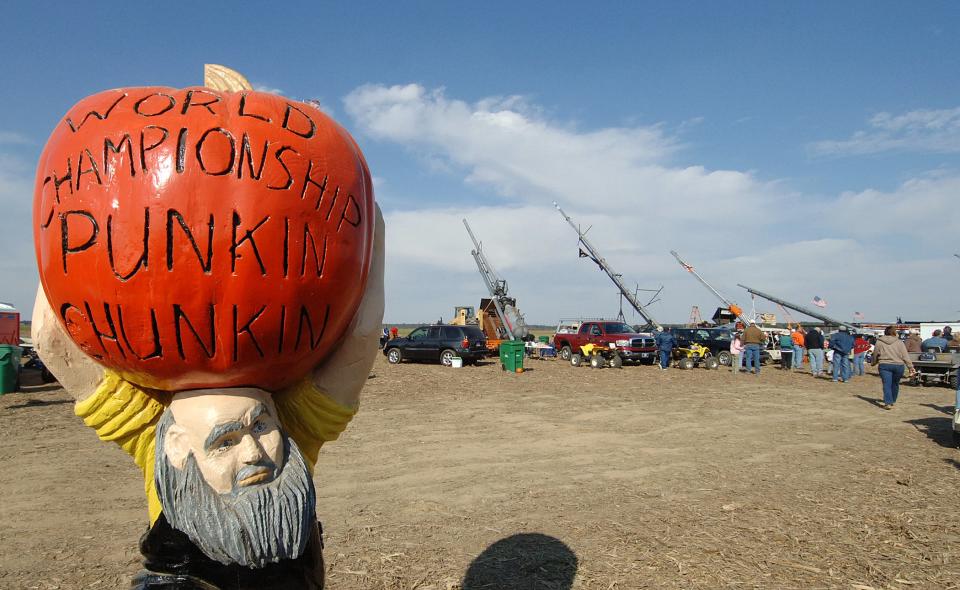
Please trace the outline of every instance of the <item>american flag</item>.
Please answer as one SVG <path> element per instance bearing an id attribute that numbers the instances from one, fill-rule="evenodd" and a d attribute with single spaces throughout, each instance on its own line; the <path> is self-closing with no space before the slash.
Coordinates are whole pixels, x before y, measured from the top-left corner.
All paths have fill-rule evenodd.
<path id="1" fill-rule="evenodd" d="M 827 306 L 827 302 L 819 296 L 815 296 L 812 301 L 814 305 L 821 308 L 825 308 Z"/>
<path id="2" fill-rule="evenodd" d="M 859 311 L 855 311 L 853 315 L 854 320 L 862 320 L 864 319 L 864 315 L 860 312 Z"/>

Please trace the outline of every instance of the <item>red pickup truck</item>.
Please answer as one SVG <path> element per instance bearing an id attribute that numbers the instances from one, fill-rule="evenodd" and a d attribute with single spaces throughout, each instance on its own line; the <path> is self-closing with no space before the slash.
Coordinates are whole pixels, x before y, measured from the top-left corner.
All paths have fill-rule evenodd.
<path id="1" fill-rule="evenodd" d="M 624 361 L 654 363 L 657 355 L 653 334 L 639 333 L 633 328 L 623 322 L 615 321 L 596 320 L 582 322 L 578 327 L 570 322 L 562 322 L 552 340 L 561 359 L 568 360 L 573 352 L 578 352 L 580 346 L 590 343 L 606 347 L 614 346 Z"/>

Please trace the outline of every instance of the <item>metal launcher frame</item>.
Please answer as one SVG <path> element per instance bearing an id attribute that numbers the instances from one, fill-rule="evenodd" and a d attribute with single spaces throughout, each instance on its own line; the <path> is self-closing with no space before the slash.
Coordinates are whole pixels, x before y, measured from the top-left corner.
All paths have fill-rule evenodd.
<path id="1" fill-rule="evenodd" d="M 496 314 L 509 340 L 516 340 L 513 328 L 508 321 L 504 308 L 505 302 L 515 306 L 515 300 L 509 297 L 507 282 L 498 275 L 483 253 L 481 243 L 477 240 L 465 218 L 462 221 L 473 243 L 474 247 L 471 253 L 487 288 Z M 480 324 L 482 329 L 485 326 L 488 312 L 483 302 L 481 302 Z"/>
<path id="2" fill-rule="evenodd" d="M 682 267 L 695 277 L 698 281 L 718 298 L 730 311 L 734 313 L 739 320 L 746 326 L 750 322 L 744 317 L 742 308 L 729 300 L 703 278 L 700 274 L 695 271 L 693 267 L 685 262 L 676 251 L 672 250 L 670 252 Z"/>
<path id="3" fill-rule="evenodd" d="M 615 272 L 586 237 L 586 231 L 582 231 L 562 209 L 555 201 L 554 206 L 572 228 L 577 232 L 581 248 L 581 257 L 588 257 L 592 260 L 603 270 L 619 289 L 622 298 L 625 298 L 641 317 L 650 325 L 656 328 L 662 327 L 654 318 L 645 305 L 641 304 L 634 293 L 628 289 L 621 279 L 621 274 Z M 658 295 L 660 290 L 655 291 Z"/>
<path id="4" fill-rule="evenodd" d="M 855 325 L 850 323 L 841 321 L 816 311 L 784 300 L 749 287 L 742 284 L 737 285 L 755 295 L 787 308 L 822 321 L 826 324 L 830 325 L 845 326 L 852 331 L 858 328 Z"/>

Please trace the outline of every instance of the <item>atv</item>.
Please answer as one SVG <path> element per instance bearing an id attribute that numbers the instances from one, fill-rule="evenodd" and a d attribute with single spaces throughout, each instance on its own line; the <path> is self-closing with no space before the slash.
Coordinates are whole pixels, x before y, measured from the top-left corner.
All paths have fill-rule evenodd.
<path id="1" fill-rule="evenodd" d="M 682 369 L 692 369 L 695 367 L 703 367 L 709 370 L 719 368 L 719 362 L 717 358 L 713 356 L 708 348 L 696 343 L 691 343 L 689 347 L 679 348 L 674 348 L 673 353 L 676 367 Z"/>
<path id="2" fill-rule="evenodd" d="M 602 347 L 595 344 L 589 343 L 580 347 L 580 352 L 571 353 L 570 360 L 571 365 L 576 367 L 587 364 L 593 368 L 602 368 L 607 367 L 618 368 L 622 368 L 623 364 L 622 358 L 615 348 L 610 348 Z"/>

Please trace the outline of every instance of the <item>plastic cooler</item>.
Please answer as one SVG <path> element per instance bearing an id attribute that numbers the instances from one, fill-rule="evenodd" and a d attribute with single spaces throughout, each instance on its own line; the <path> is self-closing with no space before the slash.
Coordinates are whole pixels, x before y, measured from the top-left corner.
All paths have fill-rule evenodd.
<path id="1" fill-rule="evenodd" d="M 523 341 L 502 341 L 499 347 L 500 360 L 502 369 L 513 372 L 523 368 L 523 362 L 525 347 Z"/>

